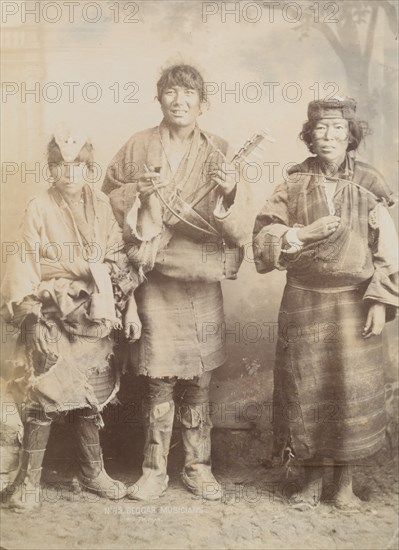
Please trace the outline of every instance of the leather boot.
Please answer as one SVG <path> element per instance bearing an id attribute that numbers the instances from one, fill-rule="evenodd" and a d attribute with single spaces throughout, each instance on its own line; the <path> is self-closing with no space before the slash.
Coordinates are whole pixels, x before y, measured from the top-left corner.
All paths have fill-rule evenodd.
<path id="1" fill-rule="evenodd" d="M 167 488 L 169 479 L 167 472 L 167 462 L 173 426 L 174 414 L 174 401 L 161 403 L 157 405 L 145 405 L 143 412 L 143 424 L 145 433 L 144 458 L 142 469 L 142 475 L 136 483 L 129 488 L 128 495 L 130 499 L 142 501 L 155 500 L 164 494 Z"/>
<path id="2" fill-rule="evenodd" d="M 9 502 L 9 508 L 20 513 L 31 511 L 40 506 L 40 481 L 42 469 L 42 464 L 51 428 L 51 422 L 46 423 L 32 422 L 25 422 L 24 429 L 23 446 L 21 452 L 19 469 L 16 477 L 10 488 L 7 488 L 7 494 L 11 494 Z"/>
<path id="3" fill-rule="evenodd" d="M 100 443 L 98 421 L 98 415 L 85 416 L 81 416 L 77 411 L 75 419 L 75 428 L 80 468 L 80 483 L 82 487 L 91 492 L 95 493 L 104 498 L 115 500 L 123 498 L 127 492 L 127 488 L 122 482 L 112 479 L 106 472 L 104 466 Z"/>
<path id="4" fill-rule="evenodd" d="M 220 500 L 222 497 L 222 490 L 220 485 L 212 474 L 211 467 L 211 431 L 212 425 L 207 408 L 206 404 L 190 405 L 181 406 L 179 410 L 179 418 L 182 425 L 182 432 L 183 444 L 185 452 L 185 463 L 182 475 L 182 480 L 185 486 L 194 494 L 201 497 L 206 500 Z"/>

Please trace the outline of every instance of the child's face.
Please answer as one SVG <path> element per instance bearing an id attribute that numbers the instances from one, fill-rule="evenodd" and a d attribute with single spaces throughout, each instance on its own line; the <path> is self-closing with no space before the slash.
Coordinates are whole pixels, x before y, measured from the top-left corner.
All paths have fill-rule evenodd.
<path id="1" fill-rule="evenodd" d="M 65 195 L 71 197 L 80 196 L 83 187 L 86 181 L 85 176 L 87 170 L 86 163 L 82 162 L 64 162 L 51 168 L 51 172 L 54 179 L 54 185 L 62 195 Z"/>

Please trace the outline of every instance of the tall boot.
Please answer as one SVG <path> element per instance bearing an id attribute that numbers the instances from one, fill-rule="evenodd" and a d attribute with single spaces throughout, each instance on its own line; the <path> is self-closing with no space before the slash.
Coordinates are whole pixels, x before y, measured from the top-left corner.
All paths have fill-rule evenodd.
<path id="1" fill-rule="evenodd" d="M 80 476 L 80 482 L 82 487 L 91 492 L 98 494 L 99 496 L 113 500 L 117 500 L 123 498 L 126 494 L 127 490 L 125 485 L 121 482 L 113 479 L 106 473 L 104 466 L 100 443 L 98 421 L 98 415 L 91 415 L 89 416 L 81 415 L 77 411 L 74 424 L 76 436 L 81 475 Z"/>
<path id="2" fill-rule="evenodd" d="M 185 485 L 190 491 L 206 500 L 219 500 L 223 497 L 221 487 L 213 475 L 211 469 L 211 431 L 212 425 L 206 405 L 207 404 L 191 405 L 187 405 L 181 406 L 179 410 L 179 419 L 182 425 L 182 435 L 185 454 L 185 463 L 182 475 L 182 480 Z"/>
<path id="3" fill-rule="evenodd" d="M 42 469 L 42 464 L 51 428 L 51 422 L 37 422 L 27 421 L 24 426 L 23 446 L 21 452 L 19 469 L 16 477 L 10 488 L 7 488 L 7 493 L 12 495 L 9 501 L 9 507 L 15 511 L 21 513 L 28 512 L 40 506 L 40 481 Z"/>
<path id="4" fill-rule="evenodd" d="M 169 478 L 167 474 L 167 460 L 173 427 L 174 413 L 174 402 L 170 401 L 155 405 L 145 405 L 143 412 L 143 425 L 145 433 L 144 458 L 142 469 L 142 475 L 136 483 L 129 488 L 128 495 L 130 499 L 142 501 L 154 500 L 163 495 L 167 489 Z"/>

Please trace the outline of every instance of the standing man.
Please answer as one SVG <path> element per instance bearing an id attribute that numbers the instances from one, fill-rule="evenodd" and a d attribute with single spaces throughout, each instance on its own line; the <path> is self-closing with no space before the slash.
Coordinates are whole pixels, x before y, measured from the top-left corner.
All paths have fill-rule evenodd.
<path id="1" fill-rule="evenodd" d="M 181 424 L 185 458 L 182 481 L 195 494 L 211 500 L 221 499 L 221 489 L 211 471 L 211 421 L 209 415 L 209 388 L 212 371 L 226 361 L 226 354 L 222 328 L 224 320 L 223 301 L 220 280 L 235 279 L 242 259 L 242 247 L 248 240 L 251 231 L 250 200 L 249 192 L 244 182 L 238 182 L 234 168 L 224 163 L 228 147 L 226 141 L 201 130 L 197 125 L 197 119 L 206 100 L 204 80 L 194 67 L 187 65 L 174 65 L 164 70 L 157 84 L 157 97 L 164 115 L 160 126 L 134 134 L 116 155 L 107 171 L 102 190 L 109 195 L 116 216 L 122 227 L 130 261 L 147 277 L 136 296 L 139 316 L 143 325 L 136 366 L 137 373 L 145 377 L 146 388 L 143 403 L 145 438 L 143 475 L 130 489 L 128 497 L 138 500 L 156 499 L 165 492 L 168 484 L 167 461 L 175 411 L 174 391 L 179 394 L 177 416 Z M 203 196 L 204 188 L 209 191 L 196 206 L 196 213 L 185 206 L 185 202 L 193 204 Z"/>

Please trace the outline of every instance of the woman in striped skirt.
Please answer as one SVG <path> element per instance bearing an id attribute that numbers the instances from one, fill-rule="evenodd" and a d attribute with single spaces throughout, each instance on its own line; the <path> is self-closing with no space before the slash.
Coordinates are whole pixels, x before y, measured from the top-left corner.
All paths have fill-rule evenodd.
<path id="1" fill-rule="evenodd" d="M 363 460 L 379 450 L 383 444 L 385 433 L 384 379 L 381 335 L 385 322 L 393 318 L 398 305 L 397 264 L 397 235 L 387 207 L 392 203 L 390 190 L 380 174 L 369 165 L 355 160 L 354 153 L 362 140 L 365 126 L 356 118 L 356 102 L 350 98 L 310 102 L 308 109 L 308 117 L 300 136 L 314 155 L 290 169 L 286 180 L 278 186 L 257 217 L 254 230 L 254 245 L 256 268 L 261 274 L 276 269 L 287 271 L 287 280 L 279 315 L 279 334 L 276 355 L 274 386 L 274 455 L 285 461 L 291 457 L 300 458 L 305 467 L 305 482 L 299 497 L 301 503 L 312 506 L 319 503 L 322 487 L 324 457 L 334 460 L 334 503 L 339 507 L 357 506 L 359 501 L 352 492 L 352 468 L 354 463 Z"/>

